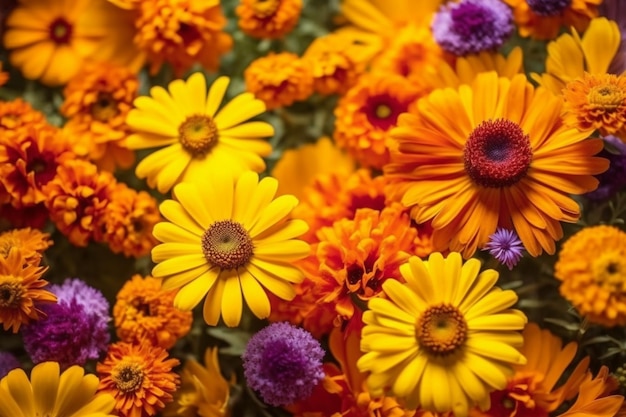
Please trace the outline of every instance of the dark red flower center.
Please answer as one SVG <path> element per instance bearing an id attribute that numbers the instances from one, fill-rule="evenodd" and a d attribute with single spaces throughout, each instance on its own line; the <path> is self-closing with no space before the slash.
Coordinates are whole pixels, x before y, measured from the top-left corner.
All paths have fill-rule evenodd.
<path id="1" fill-rule="evenodd" d="M 407 105 L 388 95 L 379 95 L 377 96 L 373 96 L 368 99 L 365 105 L 364 111 L 370 124 L 375 127 L 380 129 L 386 131 L 395 126 L 398 118 L 400 114 L 407 111 Z"/>
<path id="2" fill-rule="evenodd" d="M 466 144 L 464 152 L 464 163 L 466 172 L 475 183 L 484 187 L 497 188 L 508 187 L 518 182 L 526 175 L 532 160 L 532 152 L 528 136 L 517 123 L 504 119 L 484 121 L 473 130 Z"/>
<path id="3" fill-rule="evenodd" d="M 565 9 L 571 5 L 572 0 L 527 0 L 527 3 L 531 10 L 535 13 L 542 16 L 554 16 L 562 13 Z"/>
<path id="4" fill-rule="evenodd" d="M 58 44 L 69 44 L 72 34 L 72 25 L 63 18 L 59 17 L 50 24 L 49 29 L 50 39 L 54 42 Z"/>

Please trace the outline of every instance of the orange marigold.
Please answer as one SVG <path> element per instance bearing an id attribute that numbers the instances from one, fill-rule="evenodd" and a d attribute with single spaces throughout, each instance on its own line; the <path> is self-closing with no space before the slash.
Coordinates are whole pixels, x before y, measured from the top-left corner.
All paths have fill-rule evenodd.
<path id="1" fill-rule="evenodd" d="M 53 303 L 57 302 L 56 295 L 42 288 L 49 283 L 41 278 L 42 274 L 48 269 L 37 265 L 27 263 L 20 250 L 10 250 L 7 257 L 0 256 L 0 322 L 5 330 L 12 329 L 13 333 L 17 333 L 22 325 L 46 316 L 44 312 L 38 308 L 39 303 Z"/>
<path id="2" fill-rule="evenodd" d="M 567 125 L 576 127 L 580 130 L 590 130 L 599 129 L 602 135 L 616 135 L 626 142 L 626 75 L 617 76 L 610 74 L 593 74 L 585 73 L 582 78 L 577 79 L 568 83 L 563 91 L 565 116 L 564 121 Z"/>
<path id="3" fill-rule="evenodd" d="M 32 108 L 32 107 L 29 103 L 24 101 L 20 98 L 16 98 L 15 100 L 9 101 L 0 101 L 0 132 L 7 130 L 17 129 L 26 126 L 31 126 L 42 127 L 48 125 L 44 114 Z"/>
<path id="4" fill-rule="evenodd" d="M 239 28 L 245 33 L 253 37 L 258 38 L 280 39 L 293 30 L 298 22 L 303 5 L 302 0 L 241 0 L 235 11 L 239 19 L 238 22 Z"/>
<path id="5" fill-rule="evenodd" d="M 56 176 L 44 187 L 43 192 L 46 197 L 45 204 L 50 214 L 50 218 L 55 224 L 59 231 L 68 237 L 71 243 L 77 246 L 86 246 L 90 239 L 101 241 L 102 230 L 98 225 L 106 211 L 106 206 L 112 199 L 115 188 L 115 180 L 112 174 L 106 171 L 98 172 L 97 167 L 89 162 L 81 160 L 74 160 L 58 167 Z"/>
<path id="6" fill-rule="evenodd" d="M 269 54 L 251 62 L 244 72 L 244 77 L 247 90 L 265 103 L 268 110 L 290 105 L 297 101 L 306 100 L 313 92 L 313 76 L 308 61 L 301 59 L 295 54 L 287 52 L 276 53 L 270 52 Z"/>
<path id="7" fill-rule="evenodd" d="M 118 183 L 113 193 L 113 197 L 105 209 L 105 213 L 101 218 L 101 228 L 103 229 L 102 240 L 109 245 L 110 249 L 115 253 L 122 253 L 128 257 L 139 257 L 147 255 L 158 242 L 152 234 L 153 227 L 162 220 L 158 207 L 158 202 L 151 195 L 144 191 L 137 191 L 122 183 Z"/>
<path id="8" fill-rule="evenodd" d="M 142 417 L 156 415 L 167 403 L 172 401 L 173 395 L 180 383 L 180 377 L 171 370 L 180 363 L 176 358 L 168 358 L 168 352 L 162 348 L 148 343 L 134 344 L 120 342 L 110 345 L 106 356 L 103 361 L 98 363 L 96 368 L 100 381 L 98 392 L 111 394 L 116 400 L 115 409 L 120 417 Z"/>
<path id="9" fill-rule="evenodd" d="M 338 146 L 347 150 L 361 165 L 378 169 L 389 162 L 388 133 L 391 128 L 395 127 L 398 117 L 402 113 L 407 112 L 409 108 L 420 96 L 420 91 L 403 77 L 394 74 L 382 73 L 363 75 L 356 84 L 341 99 L 335 109 L 336 122 L 334 136 Z"/>
<path id="10" fill-rule="evenodd" d="M 124 147 L 124 141 L 131 132 L 125 121 L 138 91 L 138 80 L 136 75 L 127 68 L 110 64 L 94 64 L 85 67 L 67 84 L 63 92 L 65 99 L 61 107 L 61 113 L 68 119 L 64 127 L 76 140 L 74 147 L 75 151 L 82 156 L 86 156 L 97 164 L 100 168 L 113 171 L 116 165 L 126 169 L 134 163 L 134 152 Z"/>
<path id="11" fill-rule="evenodd" d="M 166 350 L 172 348 L 177 341 L 189 332 L 193 319 L 192 311 L 182 311 L 174 307 L 173 302 L 177 291 L 165 291 L 161 289 L 162 280 L 149 276 L 143 278 L 138 273 L 125 283 L 116 296 L 116 302 L 113 308 L 113 316 L 117 335 L 121 341 L 140 344 L 147 341 Z"/>
<path id="12" fill-rule="evenodd" d="M 19 250 L 26 264 L 31 265 L 39 265 L 44 251 L 53 244 L 48 233 L 44 233 L 37 229 L 27 228 L 15 229 L 0 233 L 0 257 L 7 258 L 12 249 Z"/>
<path id="13" fill-rule="evenodd" d="M 351 38 L 337 34 L 329 34 L 313 41 L 305 51 L 303 58 L 311 68 L 315 92 L 322 95 L 343 94 L 356 83 L 360 75 L 364 72 L 366 60 L 361 53 L 361 48 Z"/>
<path id="14" fill-rule="evenodd" d="M 216 71 L 219 65 L 220 57 L 231 49 L 233 41 L 229 34 L 223 32 L 226 22 L 219 1 L 169 0 L 150 0 L 140 2 L 139 9 L 139 15 L 135 24 L 138 30 L 134 40 L 135 44 L 141 49 L 146 51 L 150 66 L 150 72 L 155 75 L 164 63 L 168 63 L 172 65 L 176 77 L 179 78 L 197 62 L 209 71 Z"/>

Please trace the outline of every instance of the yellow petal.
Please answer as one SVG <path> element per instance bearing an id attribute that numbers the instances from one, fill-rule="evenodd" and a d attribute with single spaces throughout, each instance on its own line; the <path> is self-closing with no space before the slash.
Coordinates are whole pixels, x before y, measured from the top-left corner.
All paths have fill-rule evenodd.
<path id="1" fill-rule="evenodd" d="M 220 137 L 227 136 L 225 137 L 242 138 L 257 138 L 270 137 L 274 135 L 274 128 L 270 123 L 259 121 L 251 121 L 253 122 L 243 123 L 227 129 L 219 130 Z"/>
<path id="2" fill-rule="evenodd" d="M 198 277 L 181 288 L 176 295 L 174 302 L 174 306 L 184 311 L 190 311 L 198 305 L 215 283 L 219 274 L 219 270 L 215 268 L 205 272 L 205 273 Z"/>
<path id="3" fill-rule="evenodd" d="M 165 277 L 164 277 L 161 288 L 163 291 L 167 291 L 178 288 L 188 283 L 197 278 L 208 271 L 211 267 L 210 265 L 206 264 L 189 270 Z"/>
<path id="4" fill-rule="evenodd" d="M 220 277 L 220 279 L 225 279 L 224 290 L 221 301 L 221 311 L 224 322 L 228 327 L 235 327 L 239 325 L 241 318 L 243 306 L 242 299 L 242 294 L 239 276 L 237 275 L 237 271 L 228 271 L 225 275 Z"/>
<path id="5" fill-rule="evenodd" d="M 209 204 L 207 204 L 207 200 L 216 197 L 214 196 L 204 194 L 199 184 L 193 183 L 181 183 L 174 187 L 173 193 L 175 198 L 180 202 L 183 207 L 196 222 L 205 230 L 216 220 L 223 220 L 215 218 L 211 211 L 209 209 Z"/>
<path id="6" fill-rule="evenodd" d="M 245 301 L 254 315 L 260 319 L 264 319 L 268 317 L 271 309 L 269 300 L 263 288 L 260 284 L 249 272 L 244 270 L 240 272 L 240 279 L 241 287 Z"/>
<path id="7" fill-rule="evenodd" d="M 20 369 L 9 373 L 6 377 L 7 379 L 7 388 L 12 398 L 21 408 L 21 412 L 29 416 L 35 415 L 34 398 L 31 383 L 26 374 Z M 6 398 L 2 398 L 0 402 L 4 402 Z"/>
<path id="8" fill-rule="evenodd" d="M 266 207 L 262 211 L 254 224 L 249 229 L 250 236 L 254 239 L 255 237 L 286 218 L 289 214 L 297 205 L 298 201 L 294 196 L 288 195 L 283 195 L 275 199 Z"/>
<path id="9" fill-rule="evenodd" d="M 152 270 L 152 275 L 156 277 L 164 277 L 182 272 L 205 265 L 208 263 L 206 259 L 202 253 L 197 253 L 195 254 L 185 255 L 167 259 L 157 264 Z"/>
<path id="10" fill-rule="evenodd" d="M 221 76 L 213 82 L 211 86 L 207 97 L 206 104 L 205 113 L 213 118 L 222 101 L 229 84 L 230 80 L 227 76 Z"/>
<path id="11" fill-rule="evenodd" d="M 167 222 L 161 222 L 156 224 L 153 230 L 153 234 L 156 239 L 162 242 L 170 242 L 181 243 L 196 244 L 199 252 L 201 245 L 201 236 L 192 233 L 175 224 Z"/>
<path id="12" fill-rule="evenodd" d="M 187 230 L 195 235 L 202 236 L 206 230 L 191 217 L 188 212 L 184 209 L 180 203 L 174 200 L 166 200 L 160 204 L 159 209 L 165 218 L 169 220 L 173 223 Z"/>
<path id="13" fill-rule="evenodd" d="M 31 372 L 31 382 L 33 390 L 36 414 L 41 416 L 50 415 L 53 411 L 57 395 L 60 375 L 59 377 L 60 368 L 58 363 L 54 362 L 44 362 L 35 366 Z"/>
<path id="14" fill-rule="evenodd" d="M 305 258 L 310 252 L 310 247 L 308 243 L 298 240 L 289 240 L 291 241 L 270 243 L 254 249 L 254 253 L 255 257 L 266 261 L 289 262 Z"/>
<path id="15" fill-rule="evenodd" d="M 223 295 L 225 284 L 225 280 L 221 277 L 219 277 L 215 284 L 208 293 L 204 303 L 203 310 L 203 316 L 205 321 L 208 325 L 215 326 L 218 324 L 220 316 L 221 306 L 221 302 Z"/>

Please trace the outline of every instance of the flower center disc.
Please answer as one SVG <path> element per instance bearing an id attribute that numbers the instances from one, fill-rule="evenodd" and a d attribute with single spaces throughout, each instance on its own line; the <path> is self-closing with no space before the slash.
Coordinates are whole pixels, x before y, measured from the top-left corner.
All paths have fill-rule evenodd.
<path id="1" fill-rule="evenodd" d="M 368 98 L 363 110 L 370 124 L 375 127 L 384 131 L 386 131 L 395 126 L 399 115 L 407 110 L 407 106 L 392 97 L 385 95 L 381 95 Z"/>
<path id="2" fill-rule="evenodd" d="M 194 157 L 202 157 L 206 155 L 213 146 L 217 143 L 218 137 L 218 130 L 214 121 L 211 117 L 203 115 L 194 115 L 187 118 L 179 127 L 179 140 L 183 148 Z"/>
<path id="3" fill-rule="evenodd" d="M 566 8 L 570 6 L 572 0 L 527 0 L 527 3 L 531 10 L 538 15 L 543 16 L 554 16 L 559 14 L 563 12 Z"/>
<path id="4" fill-rule="evenodd" d="M 111 119 L 116 116 L 118 112 L 116 104 L 116 100 L 109 94 L 105 93 L 100 93 L 98 97 L 97 101 L 91 105 L 91 113 L 94 119 L 100 121 L 105 122 Z"/>
<path id="5" fill-rule="evenodd" d="M 430 354 L 440 356 L 446 356 L 453 353 L 462 346 L 467 337 L 467 324 L 463 315 L 456 307 L 450 305 L 442 304 L 436 306 L 432 306 L 425 310 L 419 318 L 416 324 L 416 338 L 422 348 Z"/>
<path id="6" fill-rule="evenodd" d="M 532 160 L 532 152 L 528 135 L 525 134 L 519 125 L 506 119 L 486 120 L 473 130 L 466 144 L 464 152 L 464 163 L 466 172 L 475 183 L 485 187 L 498 188 L 511 186 L 521 180 L 526 174 Z"/>
<path id="7" fill-rule="evenodd" d="M 601 109 L 607 111 L 611 111 L 620 107 L 624 101 L 625 98 L 624 91 L 615 85 L 607 84 L 596 86 L 588 92 L 588 102 L 596 109 Z"/>
<path id="8" fill-rule="evenodd" d="M 601 286 L 607 287 L 611 290 L 615 290 L 620 292 L 626 290 L 626 260 L 620 252 L 610 252 L 602 255 L 592 263 L 592 271 L 595 281 Z"/>
<path id="9" fill-rule="evenodd" d="M 486 32 L 493 31 L 494 17 L 484 8 L 472 3 L 463 3 L 451 11 L 451 16 L 454 23 L 454 32 L 464 37 L 469 37 L 473 35 L 478 31 Z"/>
<path id="10" fill-rule="evenodd" d="M 57 18 L 50 24 L 49 29 L 49 33 L 50 39 L 54 42 L 58 44 L 69 44 L 72 34 L 72 27 L 65 19 L 61 18 Z"/>
<path id="11" fill-rule="evenodd" d="M 245 228 L 239 223 L 229 220 L 222 220 L 214 223 L 208 228 L 202 237 L 202 249 L 205 257 L 210 264 L 217 266 L 223 269 L 235 269 L 243 266 L 247 264 L 253 255 L 253 246 L 251 238 Z"/>
<path id="12" fill-rule="evenodd" d="M 134 363 L 122 362 L 116 366 L 112 373 L 112 379 L 115 383 L 117 388 L 124 393 L 134 392 L 140 388 L 143 382 L 144 377 L 144 373 L 140 367 L 140 366 Z"/>
<path id="13" fill-rule="evenodd" d="M 252 6 L 255 16 L 259 18 L 267 18 L 271 16 L 275 13 L 279 6 L 280 0 L 256 0 Z"/>
<path id="14" fill-rule="evenodd" d="M 15 308 L 19 306 L 22 298 L 23 292 L 23 287 L 16 278 L 10 277 L 5 276 L 3 280 L 5 282 L 0 282 L 0 308 Z"/>

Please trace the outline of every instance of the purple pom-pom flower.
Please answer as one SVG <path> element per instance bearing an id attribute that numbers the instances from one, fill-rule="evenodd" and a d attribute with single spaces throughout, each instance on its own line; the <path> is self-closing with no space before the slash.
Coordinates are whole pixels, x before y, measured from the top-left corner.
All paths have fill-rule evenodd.
<path id="1" fill-rule="evenodd" d="M 285 322 L 272 324 L 255 334 L 250 340 L 242 357 L 245 376 L 250 387 L 259 393 L 263 400 L 268 404 L 275 406 L 284 406 L 306 398 L 311 395 L 313 389 L 324 377 L 322 362 L 324 351 L 317 340 L 308 332 Z"/>
<path id="2" fill-rule="evenodd" d="M 21 364 L 15 356 L 9 352 L 4 351 L 0 351 L 0 379 L 4 378 L 11 370 L 21 367 Z"/>
<path id="3" fill-rule="evenodd" d="M 512 12 L 510 8 L 499 0 L 462 0 L 458 3 L 451 2 L 443 5 L 434 17 L 431 27 L 436 42 L 445 50 L 459 56 L 497 49 L 510 37 L 514 29 Z"/>
<path id="4" fill-rule="evenodd" d="M 522 243 L 515 231 L 502 228 L 498 228 L 490 237 L 490 241 L 485 246 L 483 250 L 488 250 L 490 254 L 496 258 L 501 263 L 507 266 L 509 270 L 512 270 L 522 257 L 524 248 Z"/>

